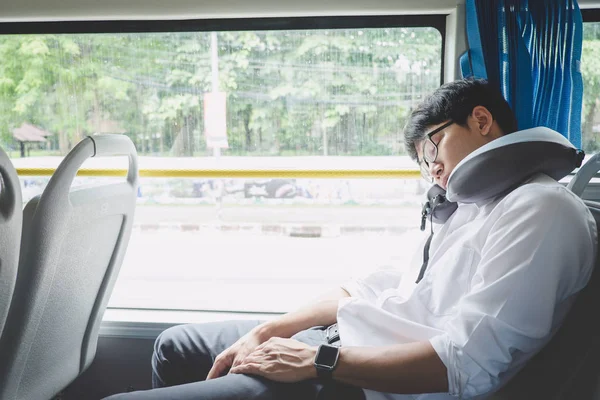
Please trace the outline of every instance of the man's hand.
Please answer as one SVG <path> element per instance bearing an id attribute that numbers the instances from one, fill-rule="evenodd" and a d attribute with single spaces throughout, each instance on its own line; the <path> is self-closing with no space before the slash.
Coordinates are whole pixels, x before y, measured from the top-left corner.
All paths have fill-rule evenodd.
<path id="1" fill-rule="evenodd" d="M 225 375 L 230 368 L 240 365 L 245 358 L 261 344 L 265 340 L 261 340 L 260 336 L 256 330 L 252 330 L 241 338 L 230 347 L 217 356 L 213 365 L 207 376 L 207 380 L 220 377 L 220 376 Z"/>
<path id="2" fill-rule="evenodd" d="M 319 300 L 297 311 L 289 313 L 259 326 L 240 339 L 229 348 L 218 355 L 212 368 L 207 376 L 207 380 L 219 377 L 227 373 L 227 370 L 238 365 L 261 344 L 272 337 L 288 338 L 301 331 L 316 326 L 328 326 L 336 322 L 338 303 L 340 299 L 351 296 L 343 288 L 337 288 L 322 296 Z"/>
<path id="3" fill-rule="evenodd" d="M 274 381 L 283 382 L 297 382 L 316 377 L 316 370 L 313 364 L 317 350 L 316 348 L 292 339 L 286 339 L 274 337 L 263 343 L 247 356 L 240 365 L 233 367 L 229 372 L 234 373 L 259 375 Z"/>

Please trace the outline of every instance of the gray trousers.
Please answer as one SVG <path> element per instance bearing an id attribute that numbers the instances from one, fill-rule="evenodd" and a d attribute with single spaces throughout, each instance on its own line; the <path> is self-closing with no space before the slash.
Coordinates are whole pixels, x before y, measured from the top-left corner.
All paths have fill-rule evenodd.
<path id="1" fill-rule="evenodd" d="M 322 382 L 317 379 L 294 383 L 279 383 L 257 376 L 238 374 L 231 374 L 207 381 L 204 381 L 216 357 L 262 321 L 227 321 L 212 323 L 180 325 L 166 330 L 156 340 L 152 361 L 154 389 L 120 394 L 108 397 L 104 400 L 265 400 L 365 400 L 362 389 L 335 382 Z M 293 338 L 307 344 L 316 346 L 327 341 L 324 327 L 315 327 L 296 334 Z"/>

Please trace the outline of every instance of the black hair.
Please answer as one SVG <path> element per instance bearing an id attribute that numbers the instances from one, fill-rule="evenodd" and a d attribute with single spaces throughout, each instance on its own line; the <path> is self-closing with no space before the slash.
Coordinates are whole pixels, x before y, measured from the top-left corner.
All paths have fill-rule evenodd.
<path id="1" fill-rule="evenodd" d="M 493 118 L 498 124 L 504 135 L 517 131 L 517 123 L 514 113 L 500 91 L 483 79 L 464 79 L 447 83 L 441 86 L 413 110 L 404 129 L 404 139 L 405 149 L 413 160 L 417 161 L 417 154 L 415 144 L 419 142 L 425 138 L 429 127 L 451 120 L 462 126 L 466 126 L 468 116 L 476 106 L 484 106 L 491 114 Z"/>

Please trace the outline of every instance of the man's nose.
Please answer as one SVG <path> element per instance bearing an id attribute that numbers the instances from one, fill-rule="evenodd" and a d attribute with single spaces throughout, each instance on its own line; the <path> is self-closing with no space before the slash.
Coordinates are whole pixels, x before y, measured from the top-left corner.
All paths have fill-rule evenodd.
<path id="1" fill-rule="evenodd" d="M 430 175 L 434 178 L 439 178 L 442 176 L 443 170 L 443 166 L 440 162 L 435 162 L 430 164 L 429 169 Z"/>

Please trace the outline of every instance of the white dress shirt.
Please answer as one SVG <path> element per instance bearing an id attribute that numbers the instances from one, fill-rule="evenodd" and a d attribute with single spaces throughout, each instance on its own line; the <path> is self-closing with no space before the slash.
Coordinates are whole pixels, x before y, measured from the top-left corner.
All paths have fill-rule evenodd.
<path id="1" fill-rule="evenodd" d="M 395 399 L 413 399 L 428 400 L 482 398 L 501 387 L 537 352 L 546 344 L 564 319 L 577 293 L 587 284 L 595 261 L 597 237 L 596 225 L 592 215 L 581 199 L 557 182 L 545 175 L 539 174 L 505 196 L 483 204 L 462 204 L 444 225 L 437 226 L 431 243 L 429 264 L 422 280 L 414 284 L 423 260 L 423 245 L 419 249 L 405 274 L 392 268 L 380 269 L 364 277 L 351 280 L 341 286 L 352 295 L 339 302 L 337 318 L 342 346 L 380 346 L 419 341 L 429 341 L 448 370 L 449 393 L 402 395 L 365 390 L 368 400 Z"/>

